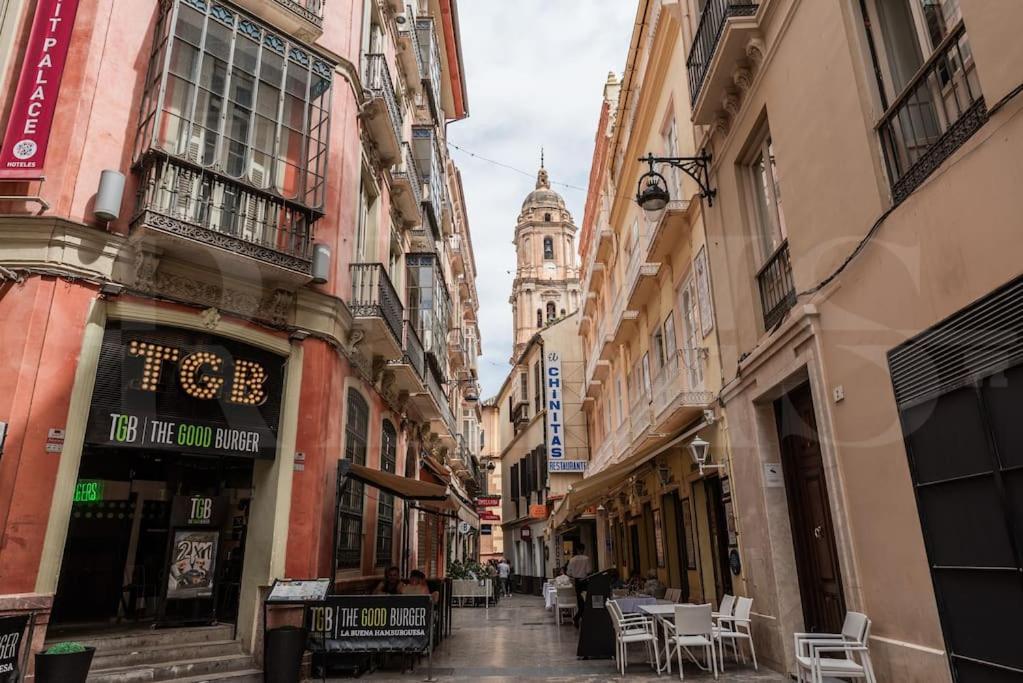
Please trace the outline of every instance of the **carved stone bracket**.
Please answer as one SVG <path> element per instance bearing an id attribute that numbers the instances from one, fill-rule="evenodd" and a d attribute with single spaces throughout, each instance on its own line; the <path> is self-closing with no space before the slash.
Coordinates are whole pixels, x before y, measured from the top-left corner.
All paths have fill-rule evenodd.
<path id="1" fill-rule="evenodd" d="M 766 46 L 762 38 L 758 36 L 752 36 L 748 42 L 745 49 L 746 55 L 752 63 L 755 68 L 759 68 L 766 56 Z"/>
<path id="2" fill-rule="evenodd" d="M 715 132 L 719 133 L 723 136 L 727 136 L 730 130 L 730 118 L 723 114 L 716 118 L 713 125 Z"/>
<path id="3" fill-rule="evenodd" d="M 737 93 L 731 92 L 727 92 L 722 99 L 722 107 L 729 117 L 733 117 L 737 115 L 740 107 L 740 99 Z"/>
<path id="4" fill-rule="evenodd" d="M 281 289 L 274 289 L 264 300 L 261 304 L 257 314 L 261 318 L 265 319 L 276 325 L 286 325 L 289 321 L 295 301 L 295 296 L 293 292 Z"/>
<path id="5" fill-rule="evenodd" d="M 744 67 L 738 67 L 733 74 L 733 81 L 739 89 L 741 93 L 745 93 L 751 88 L 753 79 L 753 73 L 751 69 Z"/>
<path id="6" fill-rule="evenodd" d="M 158 268 L 159 268 L 160 258 L 159 254 L 154 251 L 143 248 L 140 244 L 136 248 L 134 264 L 135 288 L 144 292 L 149 292 L 153 291 Z"/>

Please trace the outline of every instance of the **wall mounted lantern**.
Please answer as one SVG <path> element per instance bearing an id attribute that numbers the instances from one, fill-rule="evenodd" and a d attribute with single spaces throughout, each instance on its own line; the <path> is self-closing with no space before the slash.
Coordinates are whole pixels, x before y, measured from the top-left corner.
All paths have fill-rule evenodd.
<path id="1" fill-rule="evenodd" d="M 638 160 L 649 164 L 649 170 L 640 177 L 637 188 L 636 202 L 646 213 L 649 219 L 656 221 L 671 199 L 664 176 L 655 170 L 655 164 L 664 164 L 682 171 L 696 182 L 700 189 L 700 196 L 707 199 L 709 206 L 713 206 L 713 199 L 717 191 L 710 188 L 709 173 L 709 164 L 712 158 L 710 154 L 704 153 L 694 157 L 655 157 L 651 152 Z"/>

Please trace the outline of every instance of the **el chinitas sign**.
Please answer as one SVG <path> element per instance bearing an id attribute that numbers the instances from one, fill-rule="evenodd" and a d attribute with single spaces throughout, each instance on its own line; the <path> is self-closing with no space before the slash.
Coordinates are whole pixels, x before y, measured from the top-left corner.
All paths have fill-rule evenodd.
<path id="1" fill-rule="evenodd" d="M 545 384 L 548 472 L 585 472 L 587 461 L 571 460 L 565 459 L 565 434 L 563 404 L 563 379 L 560 355 L 557 351 L 548 351 L 545 356 Z"/>
<path id="2" fill-rule="evenodd" d="M 103 447 L 176 451 L 182 453 L 232 455 L 273 460 L 276 454 L 284 362 L 280 356 L 233 340 L 176 328 L 119 324 L 106 328 L 86 434 L 87 444 Z"/>
<path id="3" fill-rule="evenodd" d="M 423 653 L 430 647 L 432 623 L 432 599 L 430 595 L 332 595 L 306 608 L 306 625 L 314 649 L 330 652 L 361 653 L 372 652 L 396 652 Z"/>
<path id="4" fill-rule="evenodd" d="M 61 81 L 79 0 L 38 0 L 21 72 L 0 154 L 0 175 L 11 177 L 36 174 L 42 170 Z"/>

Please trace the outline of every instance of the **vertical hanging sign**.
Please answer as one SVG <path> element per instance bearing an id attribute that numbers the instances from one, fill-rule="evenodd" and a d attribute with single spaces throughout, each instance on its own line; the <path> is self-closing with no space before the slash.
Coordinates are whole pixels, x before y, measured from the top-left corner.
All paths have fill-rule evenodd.
<path id="1" fill-rule="evenodd" d="M 545 382 L 544 380 L 547 436 L 546 440 L 548 472 L 585 472 L 586 461 L 570 460 L 566 459 L 566 436 L 564 420 L 564 380 L 560 355 L 557 351 L 548 351 L 545 355 Z"/>
<path id="2" fill-rule="evenodd" d="M 17 177 L 22 174 L 30 176 L 39 173 L 43 168 L 53 118 L 79 0 L 39 0 L 28 40 L 21 72 L 0 154 L 0 176 Z"/>

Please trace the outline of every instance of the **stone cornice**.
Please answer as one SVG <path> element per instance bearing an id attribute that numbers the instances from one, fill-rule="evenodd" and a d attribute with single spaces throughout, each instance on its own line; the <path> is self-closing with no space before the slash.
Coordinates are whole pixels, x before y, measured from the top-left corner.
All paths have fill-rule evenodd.
<path id="1" fill-rule="evenodd" d="M 68 276 L 102 279 L 113 279 L 117 260 L 127 247 L 126 238 L 77 222 L 54 216 L 0 216 L 0 265 L 14 269 L 41 269 Z"/>

